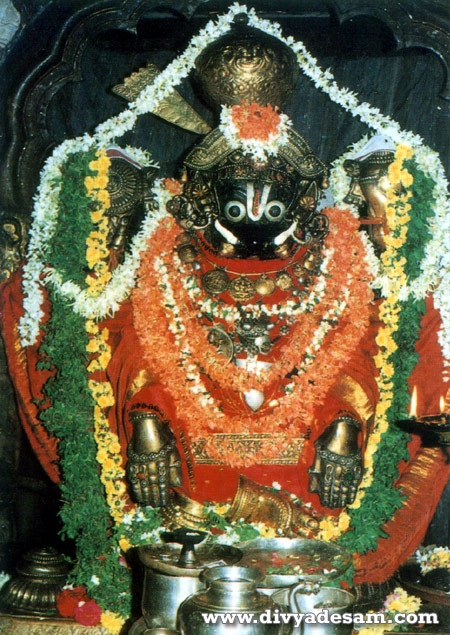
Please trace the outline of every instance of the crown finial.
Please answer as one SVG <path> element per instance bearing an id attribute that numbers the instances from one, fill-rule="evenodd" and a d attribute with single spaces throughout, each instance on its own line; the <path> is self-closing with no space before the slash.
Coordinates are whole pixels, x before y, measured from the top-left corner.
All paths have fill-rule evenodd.
<path id="1" fill-rule="evenodd" d="M 298 67 L 296 57 L 289 47 L 276 38 L 246 24 L 248 16 L 243 13 L 242 22 L 239 14 L 231 31 L 206 47 L 196 60 L 197 77 L 206 99 L 214 109 L 219 110 L 222 105 L 237 105 L 243 101 L 256 103 L 263 106 L 271 105 L 281 107 L 292 95 L 298 76 Z"/>

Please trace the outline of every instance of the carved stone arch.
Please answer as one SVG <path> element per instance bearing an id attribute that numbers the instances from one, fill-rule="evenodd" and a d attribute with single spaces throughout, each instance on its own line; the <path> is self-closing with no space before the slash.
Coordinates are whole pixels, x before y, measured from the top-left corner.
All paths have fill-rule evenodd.
<path id="1" fill-rule="evenodd" d="M 161 0 L 110 0 L 106 2 L 91 2 L 67 16 L 62 15 L 60 27 L 49 52 L 25 77 L 12 97 L 9 109 L 8 135 L 9 144 L 5 149 L 1 171 L 0 196 L 4 207 L 18 210 L 25 215 L 29 214 L 32 197 L 38 183 L 39 167 L 37 159 L 43 160 L 51 151 L 52 147 L 63 140 L 53 138 L 47 125 L 48 108 L 52 100 L 68 83 L 81 81 L 80 65 L 85 48 L 99 33 L 114 29 L 128 31 L 135 34 L 139 22 L 145 16 L 165 10 L 176 11 L 178 15 L 188 18 L 202 0 L 195 2 L 184 0 L 176 3 L 176 9 L 165 7 Z M 45 22 L 46 11 L 37 20 L 38 25 Z M 123 103 L 118 102 L 117 111 L 123 109 Z"/>
<path id="2" fill-rule="evenodd" d="M 450 15 L 448 3 L 434 0 L 424 0 L 420 2 L 408 2 L 404 0 L 383 0 L 376 2 L 369 0 L 360 0 L 356 2 L 347 0 L 329 0 L 329 5 L 336 14 L 341 24 L 355 17 L 366 16 L 377 18 L 388 26 L 396 40 L 398 49 L 416 47 L 429 49 L 438 56 L 443 65 L 444 79 L 441 96 L 445 99 L 450 99 L 450 40 L 449 33 Z"/>

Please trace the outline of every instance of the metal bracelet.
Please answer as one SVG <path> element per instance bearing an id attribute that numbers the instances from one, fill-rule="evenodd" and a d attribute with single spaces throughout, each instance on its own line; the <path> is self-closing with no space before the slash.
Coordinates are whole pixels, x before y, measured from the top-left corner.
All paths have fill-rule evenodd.
<path id="1" fill-rule="evenodd" d="M 133 419 L 137 421 L 153 416 L 158 418 L 158 420 L 170 426 L 170 422 L 165 418 L 165 414 L 159 407 L 152 404 L 142 403 L 136 403 L 131 409 L 128 415 L 130 419 L 131 423 L 133 423 Z"/>
<path id="2" fill-rule="evenodd" d="M 343 414 L 334 419 L 333 419 L 332 423 L 344 422 L 348 422 L 359 430 L 361 426 L 361 424 L 355 417 L 350 414 Z"/>
<path id="3" fill-rule="evenodd" d="M 361 455 L 359 451 L 351 455 L 341 455 L 334 452 L 324 447 L 318 446 L 317 450 L 318 450 L 320 458 L 321 458 L 328 462 L 337 464 L 344 468 L 349 469 L 354 469 L 360 466 L 361 460 Z"/>
<path id="4" fill-rule="evenodd" d="M 152 419 L 157 421 L 157 422 L 161 423 L 161 419 L 160 418 L 155 412 L 137 411 L 133 411 L 129 413 L 129 416 L 131 423 L 135 423 L 135 422 L 148 419 Z"/>
<path id="5" fill-rule="evenodd" d="M 137 454 L 128 446 L 127 454 L 130 461 L 134 463 L 139 463 L 154 462 L 166 457 L 176 448 L 176 444 L 175 440 L 168 441 L 168 443 L 161 447 L 159 451 L 155 452 L 145 453 L 141 454 Z"/>

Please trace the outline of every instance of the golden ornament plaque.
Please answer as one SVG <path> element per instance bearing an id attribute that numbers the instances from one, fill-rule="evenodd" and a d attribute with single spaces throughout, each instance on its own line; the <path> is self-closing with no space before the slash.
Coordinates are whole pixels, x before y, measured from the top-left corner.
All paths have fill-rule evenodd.
<path id="1" fill-rule="evenodd" d="M 296 277 L 300 277 L 304 275 L 305 271 L 303 263 L 297 262 L 292 266 L 292 272 Z"/>
<path id="2" fill-rule="evenodd" d="M 267 275 L 263 274 L 255 280 L 255 289 L 258 294 L 262 296 L 266 296 L 271 294 L 275 291 L 276 287 L 276 283 L 272 278 Z"/>
<path id="3" fill-rule="evenodd" d="M 228 276 L 224 270 L 218 269 L 208 271 L 201 276 L 201 283 L 203 287 L 206 292 L 212 295 L 217 295 L 225 292 L 228 290 L 230 283 Z"/>
<path id="4" fill-rule="evenodd" d="M 282 271 L 277 274 L 275 283 L 277 287 L 284 291 L 291 289 L 294 285 L 294 279 L 292 275 L 286 271 Z"/>
<path id="5" fill-rule="evenodd" d="M 195 258 L 196 258 L 198 253 L 196 249 L 193 245 L 189 244 L 182 244 L 177 250 L 178 255 L 181 261 L 185 263 L 190 263 L 194 262 Z"/>
<path id="6" fill-rule="evenodd" d="M 252 280 L 244 276 L 239 277 L 235 278 L 230 282 L 230 286 L 229 293 L 235 300 L 240 301 L 245 301 L 250 300 L 254 296 L 256 291 L 255 286 Z"/>

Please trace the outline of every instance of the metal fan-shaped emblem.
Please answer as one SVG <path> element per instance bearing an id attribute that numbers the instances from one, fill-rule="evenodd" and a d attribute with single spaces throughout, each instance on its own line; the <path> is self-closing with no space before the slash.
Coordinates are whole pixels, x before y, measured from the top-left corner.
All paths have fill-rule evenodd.
<path id="1" fill-rule="evenodd" d="M 143 179 L 141 170 L 127 161 L 120 159 L 112 159 L 108 174 L 108 184 L 107 189 L 109 193 L 111 205 L 106 213 L 110 216 L 122 216 L 129 215 L 133 211 L 137 204 L 141 203 L 143 199 Z"/>

